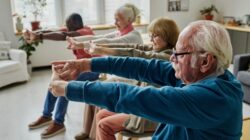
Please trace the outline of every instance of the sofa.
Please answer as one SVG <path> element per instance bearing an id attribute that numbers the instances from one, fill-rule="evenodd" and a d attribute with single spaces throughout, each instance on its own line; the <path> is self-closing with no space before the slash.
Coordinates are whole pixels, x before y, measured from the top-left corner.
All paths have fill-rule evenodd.
<path id="1" fill-rule="evenodd" d="M 27 81 L 29 80 L 29 75 L 27 71 L 27 57 L 25 51 L 16 49 L 11 49 L 11 44 L 9 41 L 5 41 L 3 34 L 3 33 L 0 32 L 0 88 L 7 85 L 18 82 Z"/>
<path id="2" fill-rule="evenodd" d="M 246 54 L 238 54 L 234 56 L 234 67 L 233 72 L 234 74 L 241 83 L 242 84 L 242 88 L 244 93 L 243 101 L 249 104 L 250 104 L 250 53 Z"/>

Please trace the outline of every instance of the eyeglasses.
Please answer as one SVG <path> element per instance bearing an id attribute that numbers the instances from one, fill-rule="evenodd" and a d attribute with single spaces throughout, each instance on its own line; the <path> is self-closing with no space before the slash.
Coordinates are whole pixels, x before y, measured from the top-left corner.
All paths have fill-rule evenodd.
<path id="1" fill-rule="evenodd" d="M 204 53 L 204 51 L 197 51 L 187 52 L 183 52 L 177 53 L 176 50 L 173 49 L 172 53 L 173 59 L 175 59 L 177 63 L 178 61 L 178 56 L 189 55 L 195 53 Z M 173 61 L 173 60 L 172 59 L 172 61 Z"/>
<path id="2" fill-rule="evenodd" d="M 150 39 L 152 39 L 159 36 L 160 35 L 155 34 L 151 34 L 150 36 L 149 34 Z"/>

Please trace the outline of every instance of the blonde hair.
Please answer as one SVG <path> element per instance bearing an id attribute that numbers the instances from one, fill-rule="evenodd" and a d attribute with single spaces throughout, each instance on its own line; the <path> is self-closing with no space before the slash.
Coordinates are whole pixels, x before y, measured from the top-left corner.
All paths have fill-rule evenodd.
<path id="1" fill-rule="evenodd" d="M 119 13 L 118 12 L 122 14 L 124 17 L 125 18 L 131 22 L 131 23 L 135 21 L 136 17 L 140 14 L 140 10 L 134 5 L 129 3 L 127 3 L 123 5 L 115 11 L 117 12 L 115 13 Z"/>
<path id="2" fill-rule="evenodd" d="M 151 33 L 159 35 L 162 38 L 167 42 L 167 47 L 170 49 L 174 48 L 178 39 L 179 33 L 179 29 L 176 23 L 172 20 L 165 17 L 161 17 L 153 20 L 148 27 L 148 31 Z"/>

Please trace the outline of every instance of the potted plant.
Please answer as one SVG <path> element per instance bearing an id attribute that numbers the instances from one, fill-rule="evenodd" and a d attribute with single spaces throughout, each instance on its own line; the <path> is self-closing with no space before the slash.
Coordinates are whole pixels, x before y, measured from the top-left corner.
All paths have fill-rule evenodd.
<path id="1" fill-rule="evenodd" d="M 32 30 L 34 30 L 32 31 L 36 30 L 40 28 L 40 21 L 38 20 L 38 16 L 42 16 L 43 15 L 43 11 L 47 4 L 47 1 L 45 0 L 25 0 L 25 5 L 28 6 L 24 9 L 29 9 L 31 13 L 32 13 L 34 17 L 34 21 L 31 21 Z"/>
<path id="2" fill-rule="evenodd" d="M 27 61 L 28 71 L 30 75 L 32 71 L 32 69 L 30 57 L 32 54 L 32 52 L 36 50 L 36 47 L 40 44 L 38 43 L 42 43 L 42 40 L 34 41 L 30 43 L 27 43 L 27 42 L 22 35 L 19 39 L 19 41 L 21 45 L 20 47 L 19 45 L 19 49 L 24 50 L 26 53 L 27 57 Z"/>
<path id="3" fill-rule="evenodd" d="M 201 10 L 200 11 L 201 14 L 204 15 L 205 19 L 210 20 L 214 19 L 213 18 L 213 14 L 212 13 L 213 11 L 217 13 L 218 13 L 218 12 L 217 8 L 213 5 L 209 6 L 211 7 L 206 7 Z"/>

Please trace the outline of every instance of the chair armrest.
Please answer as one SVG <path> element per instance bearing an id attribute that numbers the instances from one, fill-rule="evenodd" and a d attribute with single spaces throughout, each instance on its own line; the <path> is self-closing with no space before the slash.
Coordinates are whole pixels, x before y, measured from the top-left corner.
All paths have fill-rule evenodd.
<path id="1" fill-rule="evenodd" d="M 11 45 L 11 42 L 9 41 L 0 41 L 0 46 L 6 48 L 10 49 Z"/>
<path id="2" fill-rule="evenodd" d="M 15 49 L 10 49 L 9 55 L 10 53 L 10 59 L 13 60 L 21 62 L 21 63 L 23 66 L 27 66 L 27 56 L 25 52 L 26 51 Z"/>
<path id="3" fill-rule="evenodd" d="M 250 53 L 246 54 L 238 54 L 234 56 L 234 65 L 233 72 L 236 77 L 237 77 L 237 75 L 238 71 L 242 70 L 246 70 L 248 69 L 248 65 L 250 62 Z"/>

